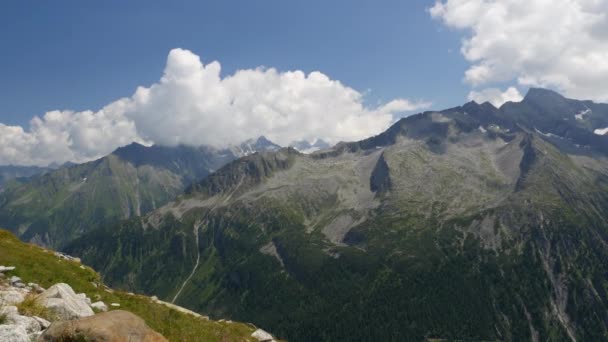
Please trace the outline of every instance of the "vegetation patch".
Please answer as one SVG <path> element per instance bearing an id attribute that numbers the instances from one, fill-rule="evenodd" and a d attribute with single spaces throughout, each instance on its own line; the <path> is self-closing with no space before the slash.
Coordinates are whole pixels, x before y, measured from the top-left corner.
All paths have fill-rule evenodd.
<path id="1" fill-rule="evenodd" d="M 20 314 L 26 316 L 37 316 L 46 319 L 50 321 L 54 321 L 55 319 L 51 312 L 38 301 L 35 295 L 29 294 L 25 298 L 22 302 L 17 304 L 16 306 Z"/>

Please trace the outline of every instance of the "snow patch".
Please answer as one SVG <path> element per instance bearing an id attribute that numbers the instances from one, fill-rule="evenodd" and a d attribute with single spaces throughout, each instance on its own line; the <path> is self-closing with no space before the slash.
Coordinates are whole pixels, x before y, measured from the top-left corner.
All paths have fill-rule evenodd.
<path id="1" fill-rule="evenodd" d="M 593 130 L 595 131 L 593 132 L 597 135 L 606 135 L 608 132 L 608 127 L 605 128 L 597 129 Z"/>
<path id="2" fill-rule="evenodd" d="M 585 119 L 583 118 L 591 112 L 591 110 L 590 109 L 586 109 L 574 115 L 575 119 L 581 121 Z"/>
<path id="3" fill-rule="evenodd" d="M 537 133 L 542 135 L 546 137 L 555 138 L 564 139 L 564 138 L 555 134 L 551 133 L 544 133 L 539 130 L 535 128 L 535 130 Z"/>

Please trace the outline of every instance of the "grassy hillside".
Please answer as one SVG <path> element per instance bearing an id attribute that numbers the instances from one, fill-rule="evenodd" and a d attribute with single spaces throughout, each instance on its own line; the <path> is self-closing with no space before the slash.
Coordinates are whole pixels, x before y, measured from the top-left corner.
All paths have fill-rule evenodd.
<path id="1" fill-rule="evenodd" d="M 103 300 L 106 304 L 119 303 L 121 309 L 132 312 L 143 318 L 151 328 L 161 333 L 171 341 L 256 341 L 249 336 L 256 330 L 252 325 L 237 323 L 207 320 L 182 313 L 152 301 L 149 297 L 105 289 L 98 274 L 89 267 L 81 268 L 81 264 L 56 257 L 53 252 L 30 244 L 26 244 L 20 241 L 11 233 L 0 229 L 0 265 L 7 265 L 16 266 L 16 270 L 8 274 L 18 276 L 27 282 L 35 282 L 46 288 L 56 283 L 63 282 L 68 284 L 78 293 L 85 293 L 94 300 Z"/>

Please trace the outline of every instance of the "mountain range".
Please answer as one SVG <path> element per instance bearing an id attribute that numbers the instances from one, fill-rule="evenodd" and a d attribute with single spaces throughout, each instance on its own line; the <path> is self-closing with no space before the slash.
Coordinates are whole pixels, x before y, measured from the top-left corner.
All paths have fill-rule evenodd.
<path id="1" fill-rule="evenodd" d="M 146 146 L 136 143 L 119 148 L 107 156 L 84 164 L 68 164 L 55 170 L 44 168 L 3 168 L 23 170 L 20 175 L 33 177 L 18 179 L 5 183 L 0 194 L 0 224 L 18 235 L 21 239 L 42 245 L 58 248 L 86 232 L 135 216 L 142 215 L 163 205 L 183 192 L 185 188 L 232 160 L 259 150 L 275 150 L 280 147 L 261 137 L 255 140 L 249 140 L 240 145 L 222 149 L 205 146 L 198 147 L 184 146 L 169 147 L 161 146 Z"/>
<path id="2" fill-rule="evenodd" d="M 22 182 L 9 182 L 0 196 L 0 224 L 13 230 L 23 239 L 59 248 L 99 270 L 105 282 L 122 289 L 147 293 L 207 315 L 255 323 L 290 341 L 373 340 L 408 341 L 432 340 L 571 341 L 598 341 L 608 339 L 608 136 L 608 105 L 569 99 L 547 89 L 531 89 L 521 102 L 509 102 L 500 107 L 472 102 L 442 111 L 430 111 L 400 119 L 380 135 L 304 154 L 292 147 L 280 148 L 263 137 L 235 149 L 218 150 L 202 147 L 127 146 L 98 161 L 58 169 Z"/>
<path id="3" fill-rule="evenodd" d="M 608 125 L 608 105 L 567 99 L 547 89 L 531 89 L 523 101 L 496 107 L 472 102 L 442 111 L 431 111 L 401 119 L 380 135 L 307 155 L 291 148 L 252 154 L 231 162 L 188 188 L 185 194 L 146 215 L 93 231 L 66 245 L 66 251 L 79 256 L 102 272 L 107 282 L 119 287 L 154 294 L 199 312 L 255 322 L 292 341 L 327 340 L 421 340 L 426 339 L 532 341 L 588 341 L 608 339 L 608 158 L 608 137 L 601 134 Z"/>

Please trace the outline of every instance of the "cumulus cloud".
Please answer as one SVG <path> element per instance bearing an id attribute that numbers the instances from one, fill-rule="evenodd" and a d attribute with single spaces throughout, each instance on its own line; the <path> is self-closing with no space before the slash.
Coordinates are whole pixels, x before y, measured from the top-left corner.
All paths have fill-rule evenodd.
<path id="1" fill-rule="evenodd" d="M 515 81 L 522 86 L 537 86 L 554 88 L 569 96 L 577 98 L 588 98 L 600 101 L 608 101 L 608 0 L 441 0 L 428 10 L 432 16 L 451 28 L 466 30 L 469 35 L 462 41 L 461 52 L 471 65 L 465 74 L 465 81 L 474 87 L 486 86 L 495 82 L 508 82 Z"/>
<path id="2" fill-rule="evenodd" d="M 497 88 L 489 88 L 479 91 L 471 91 L 468 96 L 468 99 L 480 103 L 489 102 L 495 106 L 495 107 L 499 107 L 503 104 L 507 102 L 517 102 L 521 101 L 523 97 L 519 91 L 514 87 L 510 87 L 503 91 Z"/>
<path id="3" fill-rule="evenodd" d="M 47 112 L 42 118 L 34 117 L 30 122 L 30 128 L 27 132 L 20 126 L 7 126 L 0 123 L 0 165 L 12 164 L 19 165 L 47 165 L 54 162 L 61 163 L 68 161 L 78 162 L 95 159 L 111 151 L 117 147 L 136 141 L 142 143 L 146 143 L 137 135 L 134 123 L 124 117 L 124 105 L 129 101 L 120 99 L 97 112 L 85 111 L 81 112 L 63 111 L 55 111 Z"/>
<path id="4" fill-rule="evenodd" d="M 52 111 L 31 120 L 29 130 L 20 127 L 0 125 L 0 164 L 45 165 L 51 162 L 75 161 L 80 162 L 97 158 L 110 152 L 117 147 L 135 141 L 150 144 L 171 145 L 184 144 L 223 147 L 262 135 L 282 145 L 286 145 L 295 140 L 313 140 L 319 138 L 332 143 L 339 141 L 360 139 L 384 131 L 394 120 L 394 115 L 431 106 L 428 102 L 413 102 L 403 99 L 396 99 L 376 107 L 365 106 L 362 94 L 319 72 L 305 73 L 301 71 L 280 72 L 272 68 L 259 68 L 239 71 L 222 79 L 220 62 L 215 61 L 204 65 L 197 55 L 185 49 L 174 49 L 169 54 L 163 75 L 159 81 L 148 87 L 139 87 L 131 97 L 120 99 L 95 112 Z"/>

